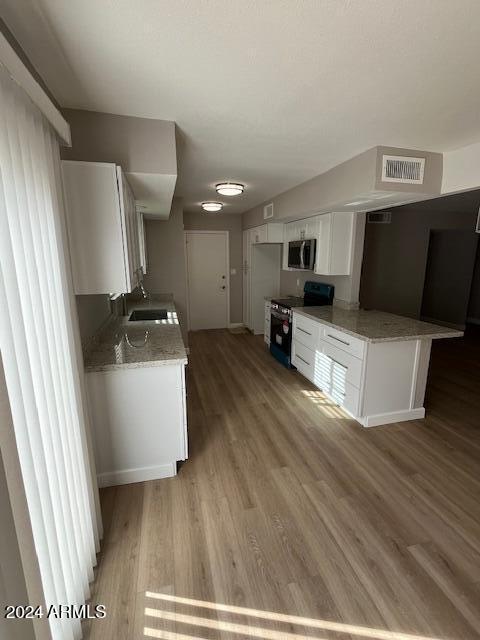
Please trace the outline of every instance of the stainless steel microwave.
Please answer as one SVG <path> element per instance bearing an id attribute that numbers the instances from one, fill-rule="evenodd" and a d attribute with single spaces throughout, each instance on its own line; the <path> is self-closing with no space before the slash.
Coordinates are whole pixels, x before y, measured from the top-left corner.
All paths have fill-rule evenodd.
<path id="1" fill-rule="evenodd" d="M 314 270 L 316 247 L 316 240 L 314 239 L 307 240 L 291 241 L 288 244 L 288 267 L 296 269 L 309 270 Z"/>

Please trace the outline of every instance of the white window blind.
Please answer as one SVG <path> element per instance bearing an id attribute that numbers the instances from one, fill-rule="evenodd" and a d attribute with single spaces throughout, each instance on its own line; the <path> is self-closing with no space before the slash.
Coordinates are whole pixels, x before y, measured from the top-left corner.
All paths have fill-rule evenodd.
<path id="1" fill-rule="evenodd" d="M 0 65 L 0 300 L 0 343 L 18 450 L 46 603 L 81 605 L 88 599 L 99 542 L 99 520 L 98 499 L 84 408 L 78 334 L 66 247 L 60 177 L 60 165 L 58 141 L 52 127 L 23 91 Z M 81 638 L 80 620 L 50 618 L 52 640 L 67 640 Z"/>

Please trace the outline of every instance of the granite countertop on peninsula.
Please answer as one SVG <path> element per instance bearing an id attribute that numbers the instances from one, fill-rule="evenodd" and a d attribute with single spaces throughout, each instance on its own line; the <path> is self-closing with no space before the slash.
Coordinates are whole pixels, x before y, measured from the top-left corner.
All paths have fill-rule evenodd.
<path id="1" fill-rule="evenodd" d="M 147 300 L 128 300 L 127 305 L 128 315 L 114 317 L 99 333 L 93 340 L 84 354 L 85 372 L 98 372 L 129 368 L 153 367 L 188 363 L 187 354 L 179 325 L 175 306 L 170 296 L 152 296 Z M 159 321 L 141 321 L 129 322 L 129 314 L 136 309 L 167 309 L 168 319 Z"/>
<path id="2" fill-rule="evenodd" d="M 348 310 L 335 306 L 322 306 L 318 307 L 297 307 L 293 310 L 295 314 L 299 314 L 318 321 L 338 330 L 368 342 L 384 342 L 461 337 L 464 332 L 446 327 L 384 312 L 373 310 Z"/>

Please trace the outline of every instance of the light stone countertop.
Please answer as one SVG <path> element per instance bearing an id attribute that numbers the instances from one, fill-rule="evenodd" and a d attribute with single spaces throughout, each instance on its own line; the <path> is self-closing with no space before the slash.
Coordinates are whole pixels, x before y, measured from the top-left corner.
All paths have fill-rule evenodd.
<path id="1" fill-rule="evenodd" d="M 84 356 L 86 372 L 103 371 L 108 371 L 126 368 L 154 367 L 167 365 L 186 364 L 188 360 L 174 304 L 170 297 L 152 295 L 149 300 L 131 301 L 127 303 L 128 315 L 115 317 L 100 331 Z M 136 309 L 167 309 L 169 319 L 157 321 L 138 321 L 132 322 L 128 319 L 131 312 Z"/>
<path id="2" fill-rule="evenodd" d="M 459 337 L 463 336 L 463 332 L 446 327 L 384 312 L 372 310 L 347 310 L 334 306 L 322 306 L 318 307 L 297 307 L 293 309 L 294 313 L 313 319 L 365 341 L 370 342 L 386 342 L 422 339 L 435 339 Z"/>

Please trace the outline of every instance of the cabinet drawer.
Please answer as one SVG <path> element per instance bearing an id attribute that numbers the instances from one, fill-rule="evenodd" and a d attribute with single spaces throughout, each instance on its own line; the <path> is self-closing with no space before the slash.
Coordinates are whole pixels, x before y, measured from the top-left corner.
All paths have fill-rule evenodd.
<path id="1" fill-rule="evenodd" d="M 327 342 L 348 353 L 349 353 L 358 358 L 363 358 L 365 346 L 365 342 L 355 337 L 328 326 L 324 327 L 323 339 Z"/>
<path id="2" fill-rule="evenodd" d="M 319 338 L 320 326 L 318 322 L 301 315 L 294 313 L 293 326 L 293 339 L 296 340 L 312 350 L 316 350 Z"/>
<path id="3" fill-rule="evenodd" d="M 347 383 L 343 391 L 341 392 L 335 389 L 331 390 L 328 394 L 337 404 L 345 409 L 354 416 L 359 416 L 359 403 L 360 391 L 354 386 Z"/>
<path id="4" fill-rule="evenodd" d="M 336 371 L 337 378 L 344 378 L 345 382 L 354 386 L 360 389 L 363 361 L 347 352 L 325 341 L 321 340 L 321 350 L 326 362 L 330 364 Z M 340 366 L 335 367 L 336 364 Z"/>
<path id="5" fill-rule="evenodd" d="M 292 343 L 292 363 L 305 377 L 311 381 L 314 381 L 315 358 L 315 353 L 313 350 L 309 349 L 302 344 L 295 340 Z"/>

